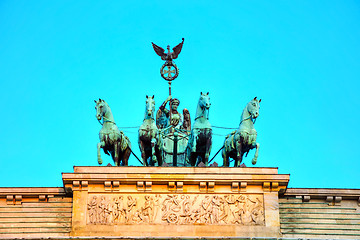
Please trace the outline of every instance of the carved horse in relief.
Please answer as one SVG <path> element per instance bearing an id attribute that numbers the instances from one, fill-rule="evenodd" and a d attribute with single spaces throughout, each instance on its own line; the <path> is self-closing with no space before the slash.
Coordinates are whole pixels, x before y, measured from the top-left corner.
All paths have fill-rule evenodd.
<path id="1" fill-rule="evenodd" d="M 209 121 L 209 109 L 211 105 L 210 101 L 209 92 L 205 94 L 201 92 L 199 100 L 197 107 L 195 120 L 192 128 L 187 148 L 187 156 L 191 166 L 198 166 L 202 161 L 207 167 L 212 145 L 212 129 L 211 125 Z"/>
<path id="2" fill-rule="evenodd" d="M 144 119 L 142 124 L 139 129 L 139 139 L 138 141 L 141 154 L 143 160 L 144 166 L 153 166 L 157 163 L 158 167 L 162 165 L 162 161 L 160 135 L 159 131 L 155 123 L 154 115 L 155 109 L 155 104 L 154 95 L 151 97 L 146 96 L 146 103 Z"/>
<path id="3" fill-rule="evenodd" d="M 94 100 L 96 104 L 95 108 L 96 110 L 96 117 L 102 126 L 102 127 L 99 133 L 100 142 L 97 145 L 97 153 L 98 163 L 101 164 L 103 162 L 101 158 L 100 149 L 103 148 L 103 150 L 106 154 L 111 156 L 116 166 L 127 166 L 129 157 L 131 152 L 131 144 L 129 138 L 125 136 L 123 132 L 118 129 L 114 120 L 113 115 L 109 106 L 105 101 L 99 98 L 99 101 Z M 101 124 L 101 119 L 103 121 Z"/>
<path id="4" fill-rule="evenodd" d="M 241 119 L 240 124 L 238 129 L 230 134 L 225 138 L 224 147 L 222 151 L 223 162 L 223 166 L 229 167 L 229 156 L 235 160 L 234 166 L 239 167 L 242 161 L 244 153 L 246 153 L 246 156 L 251 149 L 256 148 L 256 151 L 253 159 L 252 160 L 252 164 L 255 165 L 257 161 L 260 144 L 256 142 L 257 132 L 254 127 L 254 123 L 259 115 L 259 111 L 261 99 L 259 101 L 255 96 L 246 106 L 243 111 L 241 115 Z"/>

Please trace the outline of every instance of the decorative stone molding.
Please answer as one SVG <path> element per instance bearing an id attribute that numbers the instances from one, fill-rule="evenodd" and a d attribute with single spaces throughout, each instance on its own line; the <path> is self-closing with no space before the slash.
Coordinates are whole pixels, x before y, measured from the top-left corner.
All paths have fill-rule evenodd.
<path id="1" fill-rule="evenodd" d="M 200 182 L 199 184 L 199 188 L 200 192 L 206 192 L 207 185 L 206 182 Z"/>
<path id="2" fill-rule="evenodd" d="M 138 181 L 136 185 L 137 185 L 137 190 L 140 191 L 144 191 L 145 190 L 144 183 L 143 181 Z"/>
<path id="3" fill-rule="evenodd" d="M 215 182 L 208 182 L 208 192 L 214 192 Z"/>
<path id="4" fill-rule="evenodd" d="M 270 190 L 270 182 L 264 182 L 263 185 L 263 191 L 265 192 L 269 192 Z"/>
<path id="5" fill-rule="evenodd" d="M 111 181 L 105 181 L 104 183 L 104 187 L 105 191 L 111 191 L 112 185 Z"/>
<path id="6" fill-rule="evenodd" d="M 74 181 L 72 182 L 73 190 L 80 190 L 80 181 Z"/>
<path id="7" fill-rule="evenodd" d="M 41 202 L 45 202 L 47 200 L 46 195 L 39 195 L 39 201 Z"/>
<path id="8" fill-rule="evenodd" d="M 176 189 L 176 187 L 175 182 L 168 182 L 168 190 L 171 191 L 175 191 Z"/>
<path id="9" fill-rule="evenodd" d="M 84 180 L 85 181 L 81 181 L 81 189 L 84 190 L 88 190 L 88 181 Z"/>
<path id="10" fill-rule="evenodd" d="M 183 182 L 178 182 L 176 183 L 177 189 L 176 188 L 177 192 L 183 192 Z"/>
<path id="11" fill-rule="evenodd" d="M 340 206 L 341 205 L 342 197 L 340 196 L 336 196 L 334 199 L 334 205 L 336 206 Z"/>
<path id="12" fill-rule="evenodd" d="M 231 185 L 231 191 L 236 192 L 240 191 L 239 190 L 239 182 L 232 182 Z"/>
<path id="13" fill-rule="evenodd" d="M 22 195 L 15 195 L 15 203 L 16 205 L 20 205 L 22 201 Z"/>
<path id="14" fill-rule="evenodd" d="M 120 189 L 120 182 L 118 181 L 113 181 L 112 187 L 113 185 L 113 191 L 119 191 Z"/>
<path id="15" fill-rule="evenodd" d="M 145 191 L 152 191 L 152 182 L 150 181 L 146 181 L 145 184 Z"/>
<path id="16" fill-rule="evenodd" d="M 303 196 L 303 199 L 302 197 L 303 202 L 309 202 L 310 200 L 310 196 Z"/>
<path id="17" fill-rule="evenodd" d="M 14 203 L 14 196 L 12 195 L 7 195 L 6 198 L 6 203 L 9 205 L 13 205 Z"/>
<path id="18" fill-rule="evenodd" d="M 241 182 L 240 185 L 240 192 L 246 192 L 247 184 L 247 182 Z"/>
<path id="19" fill-rule="evenodd" d="M 278 192 L 279 190 L 279 183 L 277 182 L 272 182 L 271 187 L 272 187 L 271 191 L 273 191 Z"/>

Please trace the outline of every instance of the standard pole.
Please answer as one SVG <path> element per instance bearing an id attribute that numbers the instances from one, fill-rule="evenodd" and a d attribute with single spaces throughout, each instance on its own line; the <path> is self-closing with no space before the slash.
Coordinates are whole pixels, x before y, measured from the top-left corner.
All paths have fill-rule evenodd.
<path id="1" fill-rule="evenodd" d="M 171 101 L 172 103 L 171 99 L 169 105 L 170 106 L 169 113 L 169 121 L 171 125 L 171 117 L 172 107 L 171 109 L 172 104 Z M 169 85 L 169 96 L 171 96 L 171 81 L 168 81 Z"/>
<path id="2" fill-rule="evenodd" d="M 173 143 L 174 141 L 173 152 L 173 166 L 177 166 L 177 149 L 178 137 L 178 133 L 175 131 L 173 135 L 174 136 L 174 140 Z"/>

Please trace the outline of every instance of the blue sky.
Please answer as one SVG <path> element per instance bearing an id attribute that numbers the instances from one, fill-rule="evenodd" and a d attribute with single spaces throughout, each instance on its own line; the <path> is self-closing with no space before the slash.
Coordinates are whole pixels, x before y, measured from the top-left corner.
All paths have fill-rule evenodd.
<path id="1" fill-rule="evenodd" d="M 185 38 L 184 47 L 176 62 L 180 70 L 179 77 L 173 82 L 172 95 L 180 99 L 180 109 L 188 108 L 193 120 L 200 91 L 211 93 L 210 121 L 214 126 L 238 127 L 241 113 L 247 102 L 256 96 L 262 99 L 259 117 L 255 125 L 258 132 L 258 141 L 261 145 L 257 167 L 279 167 L 279 173 L 290 174 L 290 187 L 360 188 L 359 178 L 360 160 L 359 147 L 360 126 L 359 98 L 360 86 L 360 3 L 355 1 L 118 1 L 0 1 L 0 97 L 1 105 L 0 132 L 0 187 L 20 186 L 62 186 L 61 172 L 73 172 L 73 166 L 97 166 L 96 147 L 100 126 L 95 117 L 94 99 L 103 98 L 109 103 L 117 124 L 130 138 L 135 153 L 140 156 L 136 129 L 125 129 L 120 127 L 138 126 L 142 123 L 146 95 L 155 95 L 157 108 L 168 97 L 168 84 L 160 77 L 159 70 L 163 63 L 150 46 L 152 41 L 163 47 L 169 44 L 173 47 Z M 212 157 L 222 145 L 224 138 L 231 130 L 214 129 Z M 244 161 L 247 166 L 251 166 L 252 151 Z M 104 166 L 113 161 L 103 154 Z M 137 160 L 131 155 L 130 165 L 138 165 Z M 222 166 L 222 160 L 219 154 L 216 160 Z"/>

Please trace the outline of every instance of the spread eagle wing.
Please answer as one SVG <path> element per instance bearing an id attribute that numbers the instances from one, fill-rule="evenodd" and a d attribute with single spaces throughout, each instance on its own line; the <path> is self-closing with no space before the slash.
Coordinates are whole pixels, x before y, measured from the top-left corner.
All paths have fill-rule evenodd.
<path id="1" fill-rule="evenodd" d="M 158 46 L 152 42 L 152 45 L 157 55 L 161 56 L 162 57 L 166 56 L 165 51 L 164 49 Z"/>
<path id="2" fill-rule="evenodd" d="M 184 38 L 182 38 L 182 42 L 178 44 L 178 45 L 173 48 L 172 59 L 176 59 L 180 53 L 181 52 L 184 41 Z"/>

